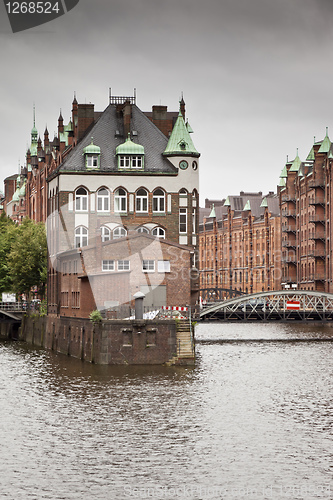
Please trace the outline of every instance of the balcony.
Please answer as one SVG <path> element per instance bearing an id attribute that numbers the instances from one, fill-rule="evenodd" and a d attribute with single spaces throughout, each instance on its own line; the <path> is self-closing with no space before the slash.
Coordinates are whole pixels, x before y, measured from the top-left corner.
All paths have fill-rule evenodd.
<path id="1" fill-rule="evenodd" d="M 288 240 L 286 241 L 282 241 L 282 247 L 287 248 L 296 248 L 296 241 L 292 241 Z"/>
<path id="2" fill-rule="evenodd" d="M 314 233 L 310 234 L 309 235 L 309 240 L 316 240 L 325 242 L 326 238 L 325 237 L 325 231 L 317 231 L 317 229 Z"/>
<path id="3" fill-rule="evenodd" d="M 326 280 L 326 276 L 325 273 L 315 273 L 314 275 L 310 275 L 309 277 L 309 281 L 324 281 Z"/>
<path id="4" fill-rule="evenodd" d="M 286 224 L 282 224 L 282 226 L 281 227 L 283 232 L 297 233 L 296 232 L 296 226 L 294 225 Z"/>
<path id="5" fill-rule="evenodd" d="M 315 196 L 314 198 L 309 200 L 309 205 L 319 205 L 324 206 L 325 202 L 324 196 Z"/>
<path id="6" fill-rule="evenodd" d="M 283 217 L 289 217 L 296 218 L 296 214 L 295 210 L 291 210 L 283 209 L 281 213 Z"/>
<path id="7" fill-rule="evenodd" d="M 323 248 L 315 248 L 314 250 L 310 250 L 308 254 L 309 257 L 320 258 L 325 259 L 326 255 L 325 249 Z"/>
<path id="8" fill-rule="evenodd" d="M 286 257 L 282 257 L 281 262 L 287 264 L 291 264 L 296 265 L 296 256 L 288 256 Z"/>
<path id="9" fill-rule="evenodd" d="M 324 188 L 324 180 L 318 179 L 314 178 L 316 179 L 313 179 L 309 180 L 308 185 L 308 187 L 312 188 L 321 187 L 319 188 Z"/>
<path id="10" fill-rule="evenodd" d="M 309 223 L 315 223 L 319 222 L 320 223 L 325 224 L 325 215 L 323 214 L 315 214 L 313 215 L 309 215 Z"/>
<path id="11" fill-rule="evenodd" d="M 286 195 L 282 195 L 281 199 L 282 203 L 285 202 L 290 202 L 288 201 L 295 203 L 296 203 L 296 198 L 294 194 L 293 195 L 285 194 Z"/>

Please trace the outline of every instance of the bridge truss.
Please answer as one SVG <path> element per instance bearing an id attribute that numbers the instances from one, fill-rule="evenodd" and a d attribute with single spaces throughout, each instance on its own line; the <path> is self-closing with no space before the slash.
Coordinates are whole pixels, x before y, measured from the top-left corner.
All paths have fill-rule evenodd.
<path id="1" fill-rule="evenodd" d="M 282 290 L 272 292 L 272 291 L 246 295 L 217 303 L 212 304 L 203 309 L 200 314 L 201 319 L 228 321 L 305 321 L 310 320 L 329 321 L 333 321 L 333 294 L 313 291 L 299 290 Z"/>

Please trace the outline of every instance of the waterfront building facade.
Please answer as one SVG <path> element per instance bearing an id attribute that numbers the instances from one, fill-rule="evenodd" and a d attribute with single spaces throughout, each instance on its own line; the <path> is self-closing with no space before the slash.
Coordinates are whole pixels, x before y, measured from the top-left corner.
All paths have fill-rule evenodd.
<path id="1" fill-rule="evenodd" d="M 282 282 L 284 287 L 295 287 L 306 290 L 313 290 L 329 292 L 333 292 L 332 245 L 332 231 L 330 222 L 332 218 L 332 203 L 331 199 L 333 147 L 326 130 L 326 137 L 321 141 L 315 141 L 305 161 L 301 161 L 297 153 L 294 160 L 286 162 L 280 177 L 279 191 L 282 225 Z"/>
<path id="2" fill-rule="evenodd" d="M 238 294 L 246 294 L 280 289 L 281 279 L 281 238 L 279 204 L 279 197 L 272 192 L 264 197 L 261 192 L 255 193 L 241 192 L 239 196 L 229 196 L 223 200 L 206 200 L 204 209 L 200 209 L 199 248 L 200 294 L 203 301 L 209 302 L 226 298 Z"/>
<path id="3" fill-rule="evenodd" d="M 110 103 L 103 113 L 95 113 L 93 104 L 79 105 L 73 100 L 72 119 L 66 130 L 59 118 L 60 141 L 57 156 L 53 155 L 47 169 L 48 227 L 48 244 L 50 256 L 48 287 L 48 301 L 49 313 L 61 314 L 62 298 L 67 295 L 75 301 L 75 309 L 81 300 L 80 281 L 64 279 L 60 264 L 62 252 L 72 251 L 83 254 L 83 249 L 121 240 L 128 241 L 135 235 L 146 235 L 172 248 L 181 247 L 187 256 L 183 263 L 183 267 L 190 277 L 188 281 L 188 293 L 183 294 L 182 304 L 174 304 L 180 297 L 168 292 L 169 279 L 160 284 L 159 292 L 154 291 L 158 305 L 182 305 L 186 302 L 194 304 L 198 298 L 198 282 L 195 271 L 195 255 L 197 250 L 199 206 L 198 199 L 198 161 L 200 155 L 194 146 L 191 136 L 192 130 L 185 118 L 185 102 L 181 99 L 179 113 L 168 113 L 166 106 L 154 106 L 152 113 L 144 113 L 137 106 L 135 97 L 110 96 Z M 119 262 L 128 260 L 125 252 L 123 258 L 110 256 L 98 262 L 99 269 L 92 270 L 103 276 L 103 260 Z M 148 273 L 141 273 L 143 280 L 137 282 L 138 290 L 144 293 L 152 290 L 147 280 Z M 100 296 L 94 301 L 100 309 L 116 301 L 106 294 L 103 301 Z M 83 316 L 94 307 L 91 301 L 81 312 Z M 132 287 L 127 290 L 126 301 L 131 302 Z M 148 292 L 145 304 L 150 306 L 152 294 Z M 176 263 L 169 260 L 171 274 Z M 117 249 L 120 245 L 105 245 L 110 249 Z M 69 282 L 80 289 L 68 289 Z M 154 263 L 157 272 L 158 258 Z"/>

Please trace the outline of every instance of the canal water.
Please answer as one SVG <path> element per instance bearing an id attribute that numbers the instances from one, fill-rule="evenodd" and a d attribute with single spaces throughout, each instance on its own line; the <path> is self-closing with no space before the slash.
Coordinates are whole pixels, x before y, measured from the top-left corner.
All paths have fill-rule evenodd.
<path id="1" fill-rule="evenodd" d="M 195 367 L 110 367 L 96 366 L 19 343 L 0 343 L 0 427 L 1 466 L 0 481 L 0 499 L 43 499 L 107 499 L 124 500 L 128 498 L 211 499 L 302 499 L 333 499 L 333 328 L 313 325 L 247 324 L 238 325 L 203 323 L 196 327 L 197 363 Z"/>

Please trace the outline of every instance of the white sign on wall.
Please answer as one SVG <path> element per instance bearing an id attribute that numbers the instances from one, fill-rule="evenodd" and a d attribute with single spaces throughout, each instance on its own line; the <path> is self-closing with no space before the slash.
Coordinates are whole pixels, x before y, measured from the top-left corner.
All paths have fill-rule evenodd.
<path id="1" fill-rule="evenodd" d="M 16 302 L 16 296 L 15 294 L 7 293 L 2 293 L 2 302 Z"/>

